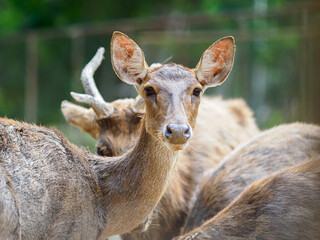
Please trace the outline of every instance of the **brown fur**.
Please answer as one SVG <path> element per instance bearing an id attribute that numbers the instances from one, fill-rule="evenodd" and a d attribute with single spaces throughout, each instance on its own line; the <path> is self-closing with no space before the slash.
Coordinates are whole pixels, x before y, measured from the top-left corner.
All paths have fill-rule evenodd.
<path id="1" fill-rule="evenodd" d="M 80 203 L 84 203 L 81 199 L 77 189 L 82 188 L 88 195 L 86 206 L 91 206 L 97 193 L 97 185 L 93 175 L 89 172 L 87 167 L 88 163 L 83 161 L 83 155 L 87 153 L 80 149 L 71 155 L 67 154 L 74 151 L 75 147 L 68 144 L 66 140 L 54 129 L 48 129 L 6 119 L 0 119 L 0 135 L 2 136 L 1 147 L 1 160 L 0 164 L 3 171 L 2 176 L 7 176 L 12 184 L 12 191 L 14 191 L 19 203 L 19 207 L 12 207 L 11 211 L 21 212 L 21 218 L 6 222 L 6 227 L 12 225 L 22 225 L 18 230 L 21 234 L 22 239 L 39 239 L 40 237 L 51 236 L 54 240 L 56 236 L 68 237 L 61 227 L 54 226 L 55 222 L 59 222 L 58 217 L 68 213 L 68 209 L 72 206 L 78 206 L 75 204 L 69 205 L 67 210 L 63 206 L 63 202 L 67 203 L 66 199 L 75 197 Z M 6 206 L 10 206 L 11 200 L 7 199 L 1 202 Z M 64 223 L 66 229 L 70 223 L 67 217 Z M 0 231 L 2 234 L 6 232 L 6 228 L 3 225 Z M 85 207 L 82 211 L 84 215 L 90 207 Z M 86 216 L 79 214 L 80 222 Z M 60 234 L 54 235 L 53 231 L 60 231 Z M 39 206 L 42 206 L 42 212 L 37 211 Z M 88 234 L 82 236 L 89 236 L 94 233 L 89 231 Z M 3 221 L 5 216 L 2 216 L 1 221 Z M 96 231 L 95 236 L 99 235 Z M 59 191 L 55 190 L 61 188 Z M 91 180 L 87 181 L 86 178 Z"/>
<path id="2" fill-rule="evenodd" d="M 23 239 L 38 239 L 42 238 L 59 239 L 92 239 L 105 238 L 111 235 L 131 230 L 144 220 L 159 200 L 167 185 L 175 165 L 176 153 L 169 149 L 165 145 L 148 133 L 143 125 L 139 140 L 133 150 L 117 158 L 107 159 L 92 155 L 87 152 L 72 145 L 56 130 L 43 128 L 1 118 L 0 122 L 1 146 L 1 159 L 0 166 L 11 181 L 20 206 L 21 222 L 16 218 L 12 219 L 13 223 L 7 222 L 4 230 L 0 230 L 1 234 L 11 234 L 10 229 L 20 232 Z M 10 211 L 12 216 L 19 215 L 18 207 L 11 204 L 14 197 L 9 191 L 6 197 L 2 196 L 4 206 L 12 205 Z M 8 192 L 8 184 L 1 184 L 3 194 Z M 10 215 L 6 214 L 0 222 L 7 221 Z M 15 230 L 20 223 L 21 229 Z M 150 184 L 154 187 L 150 189 Z"/>
<path id="3" fill-rule="evenodd" d="M 187 159 L 178 163 L 177 170 L 174 174 L 174 182 L 150 218 L 152 226 L 148 232 L 142 235 L 138 235 L 137 238 L 162 239 L 177 235 L 183 222 L 194 187 L 198 182 L 204 169 L 214 165 L 225 155 L 241 142 L 247 139 L 258 132 L 251 112 L 241 100 L 226 102 L 215 98 L 215 100 L 204 100 L 203 106 L 206 110 L 201 111 L 204 116 L 200 118 L 204 121 L 202 129 L 195 131 L 194 139 L 186 151 L 182 153 L 182 159 Z M 154 88 L 157 94 L 157 103 L 165 102 L 170 99 L 174 102 L 178 102 L 170 95 L 160 94 L 166 89 L 173 89 L 186 106 L 190 105 L 190 100 L 179 93 L 183 88 L 165 84 L 165 79 L 177 84 L 180 79 L 190 79 L 201 76 L 202 81 L 198 88 L 205 88 L 214 85 L 221 84 L 230 72 L 225 70 L 211 73 L 207 70 L 212 67 L 212 61 L 217 61 L 227 69 L 232 68 L 232 59 L 234 55 L 234 44 L 232 38 L 225 38 L 214 44 L 204 53 L 196 69 L 192 70 L 180 65 L 170 64 L 150 69 L 145 78 L 141 79 L 145 75 L 146 63 L 136 64 L 143 58 L 144 54 L 131 54 L 132 49 L 142 50 L 132 41 L 120 34 L 120 42 L 113 45 L 112 56 L 117 56 L 122 52 L 127 55 L 123 58 L 113 60 L 113 65 L 120 65 L 115 67 L 118 76 L 127 82 L 132 83 L 132 79 L 137 83 L 136 87 L 140 94 L 142 89 L 139 85 L 148 81 L 145 86 Z M 97 150 L 99 154 L 116 155 L 126 151 L 133 145 L 133 141 L 136 137 L 136 133 L 129 131 L 132 127 L 131 114 L 120 114 L 127 122 L 127 129 L 119 117 L 118 121 L 112 121 L 112 128 L 108 119 L 103 119 L 98 121 L 100 129 L 107 129 L 101 132 L 97 145 Z M 179 117 L 184 110 L 177 104 L 165 111 L 171 114 L 170 117 L 180 124 L 185 122 L 185 119 Z M 127 109 L 118 106 L 117 112 L 136 113 L 130 103 Z M 153 108 L 154 100 L 149 99 L 146 103 L 147 107 Z M 195 115 L 190 113 L 187 117 L 191 122 L 195 120 Z M 130 66 L 125 62 L 132 57 L 134 64 Z M 187 86 L 182 87 L 189 89 L 189 94 L 192 96 L 193 87 Z M 191 100 L 192 105 L 199 100 L 193 96 Z M 68 110 L 62 106 L 63 115 L 68 114 Z M 238 112 L 244 115 L 235 114 L 234 109 L 238 108 Z M 211 55 L 212 50 L 216 55 L 213 59 Z M 224 55 L 225 48 L 229 48 L 226 55 Z M 199 156 L 204 162 L 199 164 Z M 104 127 L 107 120 L 109 127 Z M 219 50 L 215 50 L 215 46 L 219 46 Z M 151 130 L 154 126 L 146 126 Z M 207 72 L 202 74 L 202 68 Z M 116 134 L 112 129 L 117 129 Z M 120 134 L 119 129 L 125 134 Z M 195 175 L 190 173 L 195 170 Z M 164 114 L 160 112 L 159 117 Z M 229 129 L 233 130 L 231 135 Z M 202 78 L 206 74 L 206 79 Z"/>
<path id="4" fill-rule="evenodd" d="M 61 105 L 61 109 L 66 119 L 70 124 L 78 126 L 82 131 L 87 133 L 91 135 L 92 137 L 97 139 L 98 138 L 101 131 L 99 124 L 97 123 L 96 114 L 92 108 L 88 109 L 78 106 L 67 101 L 63 101 Z"/>
<path id="5" fill-rule="evenodd" d="M 97 120 L 97 122 L 100 127 L 101 131 L 99 132 L 99 136 L 97 144 L 96 143 L 97 147 L 101 152 L 98 154 L 106 156 L 118 156 L 123 154 L 133 147 L 135 142 L 139 135 L 139 127 L 142 119 L 142 115 L 134 113 L 130 106 L 133 102 L 132 99 L 123 99 L 112 102 L 112 106 L 114 107 L 114 113 L 110 117 Z M 124 144 L 118 144 L 119 142 Z M 113 134 L 108 134 L 111 132 Z"/>
<path id="6" fill-rule="evenodd" d="M 147 232 L 130 234 L 122 237 L 126 239 L 162 239 L 169 238 L 178 234 L 188 211 L 188 204 L 196 186 L 200 180 L 205 170 L 214 166 L 226 155 L 241 143 L 249 139 L 258 133 L 252 111 L 247 106 L 242 99 L 229 100 L 225 100 L 215 97 L 203 97 L 200 105 L 196 128 L 187 149 L 181 152 L 171 184 L 155 210 L 153 217 L 150 217 L 150 226 Z M 136 138 L 139 123 L 129 120 L 135 117 L 139 119 L 140 113 L 136 113 L 131 110 L 131 104 L 136 100 L 133 99 L 120 102 L 123 104 L 115 106 L 114 102 L 111 103 L 115 108 L 118 113 L 122 112 L 123 121 L 113 121 L 114 128 L 104 128 L 103 125 L 107 119 L 102 119 L 99 123 L 102 129 L 107 129 L 101 133 L 97 145 L 99 149 L 107 146 L 116 149 L 101 153 L 103 154 L 120 153 L 119 149 L 130 149 L 134 143 Z M 120 134 L 122 138 L 115 138 L 119 131 L 113 132 L 112 129 L 122 129 L 124 134 Z M 69 111 L 65 108 L 62 109 L 67 121 L 70 119 L 65 116 Z M 130 117 L 125 113 L 132 113 Z M 137 131 L 132 131 L 128 129 L 134 129 Z M 81 118 L 76 121 L 81 122 Z"/>
<path id="7" fill-rule="evenodd" d="M 0 119 L 0 133 L 1 137 L 0 166 L 4 172 L 1 178 L 1 204 L 8 213 L 0 219 L 1 234 L 9 237 L 20 238 L 19 233 L 23 239 L 104 239 L 112 235 L 118 234 L 132 230 L 145 220 L 159 201 L 170 181 L 177 159 L 177 150 L 183 149 L 187 144 L 188 138 L 178 132 L 175 136 L 175 142 L 164 134 L 164 130 L 168 124 L 185 124 L 194 130 L 200 98 L 192 93 L 194 88 L 201 88 L 194 69 L 185 73 L 188 77 L 178 77 L 173 80 L 167 80 L 157 76 L 156 72 L 151 72 L 146 66 L 143 52 L 132 40 L 122 33 L 115 32 L 111 41 L 111 58 L 114 69 L 118 75 L 124 82 L 135 85 L 146 104 L 145 114 L 141 124 L 141 130 L 138 140 L 133 148 L 122 156 L 110 158 L 99 157 L 90 153 L 71 144 L 56 130 L 39 127 L 5 119 Z M 226 41 L 226 47 L 222 51 L 234 52 L 234 43 L 233 38 L 226 38 L 220 41 Z M 230 73 L 234 57 L 226 59 L 228 64 L 218 61 L 225 66 L 224 72 Z M 97 69 L 103 55 L 99 54 L 90 65 Z M 146 87 L 151 87 L 157 91 L 150 96 L 146 92 Z M 16 199 L 10 191 L 10 185 L 5 178 L 9 178 L 16 196 Z M 174 71 L 181 67 L 172 63 L 169 70 Z M 207 79 L 207 87 L 216 85 L 211 79 Z M 223 82 L 226 76 L 219 77 L 219 82 Z M 92 104 L 98 107 L 104 104 Z M 3 221 L 11 221 L 4 225 Z M 143 77 L 143 81 L 138 77 Z"/>
<path id="8" fill-rule="evenodd" d="M 76 105 L 67 101 L 63 101 L 61 105 L 61 110 L 67 122 L 78 127 L 84 132 L 88 133 L 94 138 L 98 140 L 96 145 L 98 154 L 104 156 L 118 156 L 123 154 L 133 147 L 139 135 L 139 128 L 143 115 L 134 111 L 132 106 L 135 102 L 135 99 L 121 99 L 109 103 L 113 106 L 114 110 L 113 114 L 107 117 L 98 119 L 92 108 L 89 109 Z"/>
<path id="9" fill-rule="evenodd" d="M 20 220 L 20 212 L 18 200 L 15 193 L 12 183 L 2 167 L 0 167 L 0 187 L 1 191 L 0 200 L 0 229 L 4 229 L 4 231 L 0 231 L 0 239 L 8 239 L 8 240 L 21 238 L 21 234 L 20 229 L 21 231 Z"/>
<path id="10" fill-rule="evenodd" d="M 181 152 L 177 164 L 176 170 L 174 173 L 172 181 L 157 207 L 155 211 L 151 225 L 147 232 L 135 236 L 135 239 L 169 239 L 178 234 L 184 222 L 189 210 L 189 203 L 196 187 L 202 179 L 203 172 L 219 163 L 219 161 L 236 147 L 258 133 L 252 113 L 242 100 L 236 100 L 224 101 L 219 98 L 203 98 L 200 105 L 196 128 L 194 132 L 194 137 L 191 139 L 187 149 Z M 246 119 L 241 119 L 234 115 L 232 110 L 237 102 L 238 108 L 246 117 Z M 246 123 L 245 127 L 237 123 L 242 121 Z M 228 108 L 231 104 L 232 108 Z"/>
<path id="11" fill-rule="evenodd" d="M 183 232 L 187 232 L 199 226 L 204 222 L 214 216 L 235 199 L 243 190 L 247 186 L 253 182 L 269 175 L 274 172 L 301 162 L 308 158 L 320 155 L 320 128 L 316 126 L 296 123 L 297 124 L 282 125 L 262 133 L 235 150 L 225 157 L 219 165 L 206 173 L 206 176 L 200 184 L 198 190 L 193 199 L 193 205 L 187 219 Z"/>
<path id="12" fill-rule="evenodd" d="M 311 240 L 319 240 L 320 232 L 320 157 L 315 157 L 289 168 L 273 174 L 248 186 L 239 196 L 217 215 L 203 224 L 202 226 L 183 236 L 175 239 L 187 240 L 198 239 L 204 240 L 215 239 L 226 239 L 239 240 L 252 239 L 271 240 L 275 239 L 284 240 L 298 240 L 302 239 Z"/>

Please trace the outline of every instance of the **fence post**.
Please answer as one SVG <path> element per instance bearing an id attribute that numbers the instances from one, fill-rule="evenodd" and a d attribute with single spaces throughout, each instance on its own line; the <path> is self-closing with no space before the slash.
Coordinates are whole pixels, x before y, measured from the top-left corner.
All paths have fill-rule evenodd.
<path id="1" fill-rule="evenodd" d="M 320 18 L 315 16 L 312 16 L 306 8 L 302 12 L 302 25 L 301 48 L 301 63 L 300 88 L 300 119 L 304 121 L 315 123 L 320 123 L 320 113 L 319 109 L 320 99 L 320 80 L 319 76 L 320 72 L 319 67 L 320 59 L 319 61 L 320 48 L 318 43 L 318 39 L 320 35 L 320 30 L 316 30 L 319 28 L 314 28 L 310 27 L 310 23 Z"/>
<path id="2" fill-rule="evenodd" d="M 26 45 L 26 69 L 25 92 L 25 107 L 24 118 L 26 122 L 37 122 L 38 100 L 38 40 L 36 34 L 31 34 L 27 36 Z"/>
<path id="3" fill-rule="evenodd" d="M 80 92 L 84 91 L 83 90 L 82 85 L 80 79 L 81 72 L 84 67 L 85 45 L 85 39 L 82 35 L 82 33 L 80 29 L 75 29 L 73 30 L 72 30 L 70 35 L 71 39 L 71 66 L 72 76 L 71 87 L 71 91 Z"/>

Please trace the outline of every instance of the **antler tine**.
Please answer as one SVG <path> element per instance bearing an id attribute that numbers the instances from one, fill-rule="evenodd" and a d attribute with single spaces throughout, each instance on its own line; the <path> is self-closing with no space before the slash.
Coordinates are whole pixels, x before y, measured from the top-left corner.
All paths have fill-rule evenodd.
<path id="1" fill-rule="evenodd" d="M 102 47 L 100 47 L 97 51 L 95 55 L 87 65 L 86 65 L 81 74 L 81 79 L 85 92 L 90 95 L 100 100 L 104 101 L 103 98 L 97 88 L 94 80 L 93 76 L 98 67 L 100 66 L 102 61 L 104 57 L 103 56 L 106 50 Z"/>
<path id="2" fill-rule="evenodd" d="M 78 102 L 86 104 L 90 106 L 96 112 L 98 120 L 100 118 L 104 118 L 108 117 L 114 112 L 114 108 L 113 107 L 110 103 L 108 103 L 103 100 L 102 101 L 87 94 L 81 94 L 73 92 L 70 92 L 71 96 Z"/>
<path id="3" fill-rule="evenodd" d="M 105 102 L 103 98 L 98 90 L 94 81 L 93 75 L 102 62 L 105 49 L 101 46 L 97 51 L 95 55 L 87 65 L 86 65 L 81 74 L 81 80 L 86 94 L 82 94 L 71 92 L 71 96 L 78 102 L 86 104 L 93 108 L 97 115 L 97 118 L 105 118 L 111 115 L 114 110 L 113 106 L 109 103 Z"/>

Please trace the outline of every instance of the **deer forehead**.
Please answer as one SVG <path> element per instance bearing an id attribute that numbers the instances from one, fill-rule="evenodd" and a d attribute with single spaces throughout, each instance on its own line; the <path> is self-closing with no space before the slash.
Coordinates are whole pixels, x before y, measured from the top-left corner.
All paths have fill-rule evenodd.
<path id="1" fill-rule="evenodd" d="M 111 103 L 114 108 L 121 109 L 126 109 L 131 107 L 129 106 L 133 103 L 134 99 L 130 98 L 126 98 L 122 99 L 118 99 L 112 102 Z"/>
<path id="2" fill-rule="evenodd" d="M 174 64 L 166 64 L 152 72 L 151 72 L 150 76 L 150 80 L 147 82 L 151 85 L 155 85 L 159 91 L 164 91 L 175 95 L 179 94 L 183 94 L 183 92 L 187 92 L 191 87 L 200 85 L 195 76 L 194 72 L 180 65 Z"/>
<path id="3" fill-rule="evenodd" d="M 129 108 L 125 108 L 123 109 L 115 109 L 114 113 L 110 116 L 107 118 L 105 118 L 97 120 L 98 123 L 102 130 L 106 130 L 111 133 L 113 131 L 117 132 L 120 131 L 126 132 L 130 130 L 131 128 L 135 128 L 139 124 L 139 120 L 132 111 L 130 113 Z"/>

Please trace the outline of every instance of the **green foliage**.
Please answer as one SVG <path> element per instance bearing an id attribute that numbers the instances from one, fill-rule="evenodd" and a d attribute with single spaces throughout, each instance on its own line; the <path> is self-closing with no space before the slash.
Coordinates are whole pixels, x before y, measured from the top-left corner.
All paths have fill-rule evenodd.
<path id="1" fill-rule="evenodd" d="M 0 33 L 10 33 L 28 29 L 42 28 L 46 27 L 61 27 L 72 24 L 76 24 L 87 23 L 112 19 L 128 18 L 133 17 L 142 17 L 158 15 L 166 15 L 172 13 L 199 13 L 197 12 L 214 13 L 223 10 L 246 8 L 251 8 L 254 4 L 255 0 L 242 0 L 244 1 L 230 0 L 173 0 L 154 1 L 148 0 L 120 0 L 116 1 L 104 0 L 97 0 L 93 2 L 85 0 L 4 0 L 0 5 Z M 290 0 L 267 0 L 269 6 L 280 6 L 284 3 Z"/>
<path id="2" fill-rule="evenodd" d="M 20 13 L 15 7 L 15 5 L 10 1 L 6 1 L 8 2 L 4 2 L 0 3 L 0 31 L 3 33 L 9 33 L 17 30 L 21 28 L 21 24 L 23 16 Z"/>
<path id="3" fill-rule="evenodd" d="M 70 71 L 71 67 L 70 50 L 70 41 L 62 40 L 54 40 L 50 41 L 42 41 L 39 45 L 39 68 L 38 79 L 39 94 L 38 99 L 42 99 L 46 101 L 39 101 L 38 106 L 38 117 L 40 122 L 49 123 L 53 123 L 59 121 L 61 118 L 61 113 L 59 112 L 61 101 L 61 99 L 65 99 L 69 97 L 68 91 L 69 93 L 71 91 L 70 80 L 72 79 Z"/>
<path id="4" fill-rule="evenodd" d="M 25 69 L 24 52 L 24 48 L 23 44 L 9 44 L 4 46 L 0 44 L 0 70 L 1 74 L 0 83 L 0 115 L 18 119 L 23 120 L 24 116 L 24 87 Z"/>

